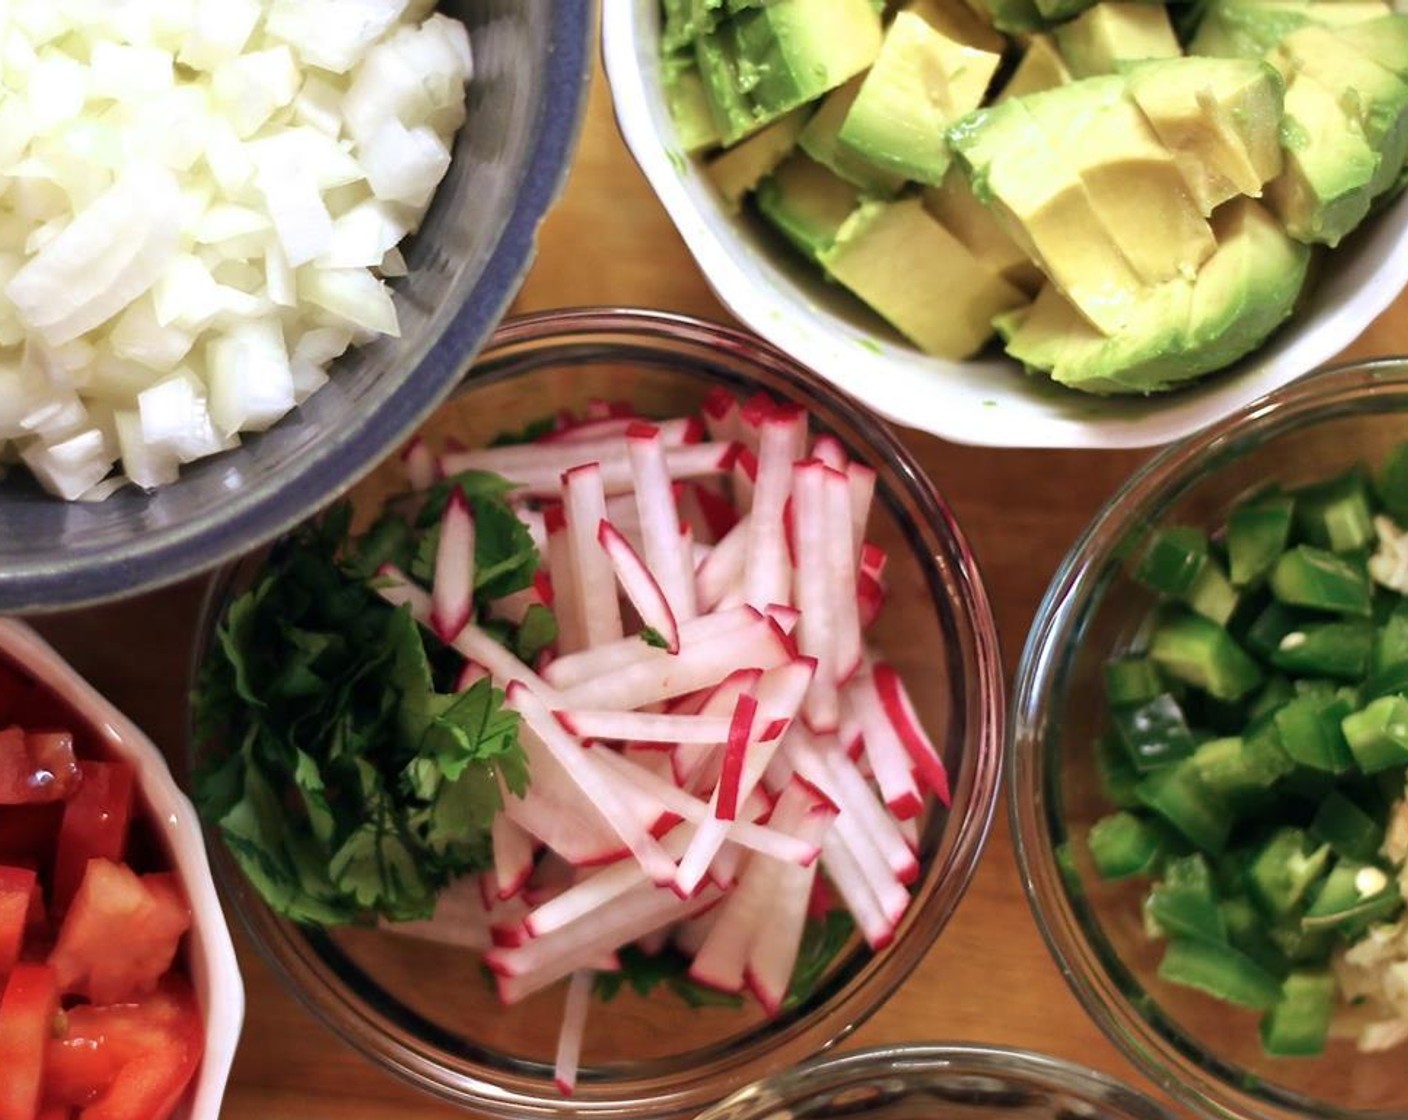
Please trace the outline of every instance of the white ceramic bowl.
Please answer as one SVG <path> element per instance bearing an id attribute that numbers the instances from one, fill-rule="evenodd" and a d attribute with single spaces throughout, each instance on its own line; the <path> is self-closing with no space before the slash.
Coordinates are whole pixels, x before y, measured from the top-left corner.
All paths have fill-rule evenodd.
<path id="1" fill-rule="evenodd" d="M 749 216 L 729 214 L 697 162 L 682 154 L 662 91 L 659 0 L 609 0 L 603 7 L 603 54 L 620 131 L 715 292 L 735 316 L 771 342 L 892 420 L 960 443 L 991 446 L 1110 448 L 1152 446 L 1185 436 L 1330 360 L 1360 334 L 1391 302 L 1408 281 L 1408 195 L 1398 197 L 1322 261 L 1301 308 L 1269 344 L 1236 365 L 1182 392 L 1135 399 L 1100 398 L 1067 390 L 1023 373 L 1018 364 L 1002 357 L 958 363 L 923 355 Z"/>
<path id="2" fill-rule="evenodd" d="M 25 623 L 0 617 L 0 656 L 50 688 L 105 744 L 113 755 L 133 764 L 147 816 L 167 847 L 190 903 L 194 917 L 187 955 L 192 982 L 202 1009 L 205 1029 L 205 1048 L 201 1068 L 182 1108 L 173 1120 L 217 1120 L 243 1022 L 244 990 L 231 938 L 215 889 L 199 821 L 193 805 L 177 786 L 161 753 L 148 737 L 90 685 Z"/>

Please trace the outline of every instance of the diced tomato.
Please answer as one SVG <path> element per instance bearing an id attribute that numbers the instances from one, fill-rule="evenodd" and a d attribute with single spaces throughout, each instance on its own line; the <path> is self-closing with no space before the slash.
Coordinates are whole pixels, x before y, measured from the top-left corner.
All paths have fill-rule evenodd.
<path id="1" fill-rule="evenodd" d="M 34 1120 L 39 1110 L 47 1043 L 52 1034 L 58 1007 L 58 993 L 54 970 L 46 965 L 22 963 L 15 966 L 0 998 L 0 1072 L 0 1120 Z"/>
<path id="2" fill-rule="evenodd" d="M 45 1097 L 47 1104 L 81 1108 L 80 1120 L 165 1120 L 175 1109 L 198 1066 L 203 1048 L 203 1031 L 199 1011 L 191 989 L 183 978 L 168 975 L 153 994 L 138 1002 L 111 1006 L 78 1006 L 67 1014 L 63 1034 L 48 1042 Z"/>
<path id="3" fill-rule="evenodd" d="M 19 960 L 34 903 L 34 897 L 38 887 L 37 873 L 31 869 L 0 866 L 0 981 L 4 980 Z"/>
<path id="4" fill-rule="evenodd" d="M 0 805 L 18 805 L 46 803 L 65 799 L 76 791 L 81 781 L 79 767 L 74 753 L 72 736 L 66 732 L 26 732 L 16 726 L 0 731 Z"/>
<path id="5" fill-rule="evenodd" d="M 0 805 L 0 861 L 6 864 L 33 867 L 46 874 L 51 865 L 64 806 L 62 802 L 48 804 L 26 805 Z"/>
<path id="6" fill-rule="evenodd" d="M 42 1107 L 37 1116 L 37 1120 L 70 1120 L 70 1111 L 67 1106 L 57 1105 L 47 1105 Z"/>
<path id="7" fill-rule="evenodd" d="M 90 860 L 84 878 L 64 918 L 50 961 L 56 971 L 62 993 L 81 996 L 99 1005 L 128 1001 L 151 993 L 172 964 L 181 939 L 191 923 L 191 913 L 172 873 L 139 877 L 129 867 L 103 859 Z"/>
<path id="8" fill-rule="evenodd" d="M 82 783 L 76 794 L 66 803 L 58 840 L 51 895 L 54 913 L 62 914 L 78 889 L 90 860 L 98 858 L 116 862 L 124 859 L 135 793 L 135 772 L 129 764 L 122 762 L 95 762 L 86 760 L 81 763 Z"/>

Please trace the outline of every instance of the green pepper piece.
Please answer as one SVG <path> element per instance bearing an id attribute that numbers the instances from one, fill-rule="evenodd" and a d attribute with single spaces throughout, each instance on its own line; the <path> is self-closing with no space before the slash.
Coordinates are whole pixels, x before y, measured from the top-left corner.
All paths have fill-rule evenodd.
<path id="1" fill-rule="evenodd" d="M 1224 627 L 1232 617 L 1239 603 L 1239 597 L 1217 560 L 1210 556 L 1184 600 L 1194 612 Z"/>
<path id="2" fill-rule="evenodd" d="M 1356 762 L 1363 773 L 1372 773 L 1392 767 L 1408 764 L 1408 700 L 1398 695 L 1387 695 L 1374 700 L 1362 709 L 1345 717 L 1342 722 L 1343 733 Z"/>
<path id="3" fill-rule="evenodd" d="M 1397 518 L 1408 518 L 1408 440 L 1396 446 L 1386 455 L 1374 477 L 1375 489 L 1384 507 Z"/>
<path id="4" fill-rule="evenodd" d="M 1295 507 L 1295 498 L 1284 494 L 1271 494 L 1250 500 L 1239 505 L 1231 512 L 1227 520 L 1226 537 L 1231 582 L 1238 587 L 1245 587 L 1265 577 L 1288 544 Z"/>
<path id="5" fill-rule="evenodd" d="M 1227 943 L 1227 929 L 1219 908 L 1211 870 L 1201 853 L 1167 861 L 1161 880 L 1153 885 L 1145 901 L 1147 918 L 1170 937 L 1185 937 Z"/>
<path id="6" fill-rule="evenodd" d="M 1408 604 L 1395 594 L 1396 604 L 1379 625 L 1375 635 L 1372 669 L 1375 675 L 1398 665 L 1408 664 Z"/>
<path id="7" fill-rule="evenodd" d="M 1365 681 L 1361 691 L 1365 702 L 1398 693 L 1408 693 L 1408 662 L 1403 662 L 1389 667 L 1372 675 Z"/>
<path id="8" fill-rule="evenodd" d="M 1194 748 L 1193 739 L 1180 705 L 1170 694 L 1165 693 L 1140 706 L 1117 709 L 1112 712 L 1112 721 L 1117 735 L 1135 769 L 1141 773 L 1168 765 L 1191 754 Z"/>
<path id="9" fill-rule="evenodd" d="M 1241 737 L 1226 737 L 1208 741 L 1198 746 L 1192 757 L 1201 779 L 1212 792 L 1223 799 L 1234 813 L 1241 815 L 1265 805 L 1270 787 L 1292 767 L 1293 763 L 1279 746 L 1273 744 L 1274 750 L 1263 749 L 1265 741 L 1249 741 Z"/>
<path id="10" fill-rule="evenodd" d="M 1300 828 L 1279 828 L 1255 855 L 1247 869 L 1246 880 L 1249 893 L 1263 911 L 1274 919 L 1285 918 L 1295 910 L 1310 889 L 1324 873 L 1330 857 L 1329 845 L 1322 845 L 1312 848 L 1305 833 Z"/>
<path id="11" fill-rule="evenodd" d="M 1246 631 L 1244 641 L 1247 648 L 1263 657 L 1268 657 L 1278 650 L 1285 637 L 1316 621 L 1316 616 L 1312 613 L 1272 600 L 1259 612 Z"/>
<path id="12" fill-rule="evenodd" d="M 1271 588 L 1277 599 L 1288 604 L 1365 617 L 1372 616 L 1372 597 L 1369 579 L 1363 562 L 1307 545 L 1301 545 L 1286 551 L 1276 562 L 1271 573 Z"/>
<path id="13" fill-rule="evenodd" d="M 1111 707 L 1118 707 L 1144 704 L 1166 692 L 1167 688 L 1156 665 L 1146 657 L 1126 657 L 1109 661 L 1104 668 L 1106 698 Z"/>
<path id="14" fill-rule="evenodd" d="M 1328 962 L 1337 943 L 1337 932 L 1329 928 L 1306 929 L 1297 916 L 1293 914 L 1280 922 L 1267 927 L 1267 935 L 1286 961 L 1293 966 L 1321 966 Z"/>
<path id="15" fill-rule="evenodd" d="M 1327 795 L 1318 808 L 1310 826 L 1311 834 L 1329 844 L 1336 854 L 1344 859 L 1366 862 L 1375 859 L 1384 840 L 1384 829 L 1378 822 L 1342 792 L 1334 790 Z"/>
<path id="16" fill-rule="evenodd" d="M 1190 758 L 1148 773 L 1138 784 L 1135 791 L 1140 800 L 1198 848 L 1212 854 L 1219 854 L 1225 847 L 1231 828 L 1231 815 L 1225 803 L 1207 788 Z"/>
<path id="17" fill-rule="evenodd" d="M 1256 662 L 1241 648 L 1224 628 L 1201 616 L 1185 612 L 1170 612 L 1155 629 L 1148 654 L 1168 675 L 1204 690 L 1220 700 L 1237 700 L 1262 682 L 1262 673 Z"/>
<path id="18" fill-rule="evenodd" d="M 1298 969 L 1290 973 L 1283 982 L 1279 1000 L 1261 1019 L 1260 1032 L 1263 1049 L 1268 1055 L 1283 1057 L 1307 1057 L 1320 1055 L 1325 1048 L 1336 1002 L 1336 985 L 1332 973 L 1326 969 Z"/>
<path id="19" fill-rule="evenodd" d="M 1114 880 L 1150 873 L 1155 870 L 1165 851 L 1164 833 L 1157 823 L 1123 810 L 1102 818 L 1093 825 L 1088 836 L 1088 847 L 1097 872 L 1103 879 Z"/>
<path id="20" fill-rule="evenodd" d="M 1200 530 L 1186 526 L 1173 526 L 1157 531 L 1133 573 L 1136 581 L 1156 592 L 1180 600 L 1191 592 L 1199 576 L 1209 560 L 1209 543 L 1206 535 Z"/>
<path id="21" fill-rule="evenodd" d="M 1272 664 L 1286 672 L 1318 675 L 1353 681 L 1362 679 L 1368 670 L 1375 638 L 1374 627 L 1366 620 L 1308 624 L 1291 631 L 1282 637 L 1276 649 L 1269 654 Z"/>
<path id="22" fill-rule="evenodd" d="M 1365 919 L 1382 920 L 1397 913 L 1404 903 L 1393 876 L 1383 869 L 1367 863 L 1341 859 L 1335 866 L 1320 887 L 1302 920 L 1304 929 L 1343 928 L 1346 924 Z"/>
<path id="23" fill-rule="evenodd" d="M 1273 713 L 1277 709 L 1296 695 L 1290 680 L 1283 676 L 1278 675 L 1269 679 L 1253 700 L 1246 713 L 1249 720 L 1254 724 Z"/>
<path id="24" fill-rule="evenodd" d="M 1362 468 L 1356 467 L 1338 477 L 1306 487 L 1296 493 L 1295 525 L 1308 544 L 1342 553 L 1362 549 L 1374 542 L 1376 535 L 1373 527 L 1368 482 Z"/>
<path id="25" fill-rule="evenodd" d="M 1303 766 L 1330 773 L 1342 773 L 1353 768 L 1354 759 L 1342 728 L 1342 719 L 1354 710 L 1351 705 L 1338 696 L 1308 694 L 1299 696 L 1278 709 L 1273 717 L 1280 746 L 1293 761 Z"/>
<path id="26" fill-rule="evenodd" d="M 1098 739 L 1095 746 L 1095 764 L 1102 791 L 1107 801 L 1118 809 L 1126 809 L 1141 806 L 1134 790 L 1140 777 L 1117 733 L 1107 733 Z"/>
<path id="27" fill-rule="evenodd" d="M 1248 898 L 1240 895 L 1222 899 L 1219 909 L 1231 945 L 1248 956 L 1266 971 L 1279 978 L 1285 976 L 1289 968 L 1287 960 L 1268 935 L 1265 919 Z"/>
<path id="28" fill-rule="evenodd" d="M 1281 986 L 1277 979 L 1246 955 L 1228 945 L 1192 939 L 1170 940 L 1157 973 L 1164 980 L 1197 989 L 1224 1001 L 1258 1010 L 1268 1010 L 1277 1003 L 1281 994 Z"/>

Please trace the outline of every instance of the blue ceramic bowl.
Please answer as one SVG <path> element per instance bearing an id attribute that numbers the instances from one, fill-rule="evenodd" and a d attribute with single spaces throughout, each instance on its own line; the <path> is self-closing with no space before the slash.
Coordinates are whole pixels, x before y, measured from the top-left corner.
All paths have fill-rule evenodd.
<path id="1" fill-rule="evenodd" d="M 378 341 L 341 359 L 331 382 L 269 432 L 246 438 L 240 449 L 187 466 L 178 482 L 149 496 L 129 487 L 101 503 L 66 503 L 50 497 L 17 471 L 0 484 L 0 613 L 69 607 L 148 590 L 224 563 L 292 527 L 358 479 L 413 430 L 451 390 L 516 293 L 532 259 L 537 226 L 560 190 L 580 123 L 590 74 L 596 8 L 585 0 L 448 0 L 440 6 L 468 25 L 475 56 L 475 77 L 469 92 L 469 120 L 457 139 L 452 166 L 418 235 L 406 250 L 410 274 L 396 286 L 403 337 Z"/>

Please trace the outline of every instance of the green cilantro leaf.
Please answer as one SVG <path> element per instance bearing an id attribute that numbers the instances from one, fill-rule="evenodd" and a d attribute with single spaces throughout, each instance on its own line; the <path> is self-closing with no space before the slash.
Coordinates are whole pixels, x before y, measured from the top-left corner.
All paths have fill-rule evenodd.
<path id="1" fill-rule="evenodd" d="M 655 648 L 665 649 L 669 647 L 665 638 L 655 629 L 646 625 L 640 630 L 639 635 L 642 640 L 648 645 Z"/>

